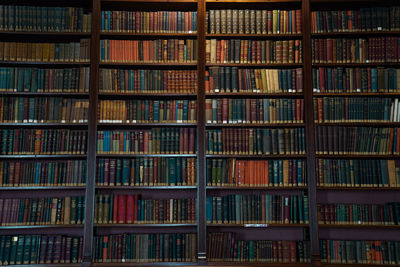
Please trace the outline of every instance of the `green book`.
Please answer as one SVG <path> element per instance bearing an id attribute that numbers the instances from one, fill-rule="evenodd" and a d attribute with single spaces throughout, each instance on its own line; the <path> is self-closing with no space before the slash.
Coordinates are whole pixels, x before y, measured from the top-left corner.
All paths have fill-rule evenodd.
<path id="1" fill-rule="evenodd" d="M 9 264 L 12 265 L 17 264 L 16 261 L 17 256 L 18 242 L 18 236 L 12 236 L 10 242 L 10 251 Z"/>

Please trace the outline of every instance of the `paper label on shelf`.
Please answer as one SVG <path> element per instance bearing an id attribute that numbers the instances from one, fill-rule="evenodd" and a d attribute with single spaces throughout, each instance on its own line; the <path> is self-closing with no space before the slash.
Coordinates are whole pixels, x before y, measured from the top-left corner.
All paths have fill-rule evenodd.
<path id="1" fill-rule="evenodd" d="M 212 121 L 211 120 L 207 120 L 207 123 L 212 123 Z"/>
<path id="2" fill-rule="evenodd" d="M 244 227 L 268 227 L 268 224 L 244 224 Z"/>
<path id="3" fill-rule="evenodd" d="M 136 120 L 132 120 L 132 123 L 137 123 L 137 121 Z"/>
<path id="4" fill-rule="evenodd" d="M 227 121 L 225 120 L 223 120 L 223 124 L 227 124 Z"/>
<path id="5" fill-rule="evenodd" d="M 183 123 L 183 121 L 181 120 L 177 120 L 177 123 Z"/>
<path id="6" fill-rule="evenodd" d="M 214 89 L 214 92 L 218 93 L 219 91 L 219 89 Z"/>
<path id="7" fill-rule="evenodd" d="M 377 29 L 378 31 L 382 31 L 382 27 L 378 27 Z"/>

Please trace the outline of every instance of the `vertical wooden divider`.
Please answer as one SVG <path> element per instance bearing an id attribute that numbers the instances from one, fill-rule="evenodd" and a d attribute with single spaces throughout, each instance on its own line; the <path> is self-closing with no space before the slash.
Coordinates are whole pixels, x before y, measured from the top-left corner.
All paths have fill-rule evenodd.
<path id="1" fill-rule="evenodd" d="M 206 231 L 206 204 L 205 206 L 206 198 L 206 170 L 205 147 L 205 59 L 205 0 L 198 0 L 197 16 L 198 16 L 197 34 L 198 38 L 197 73 L 198 90 L 197 95 L 197 132 L 198 148 L 197 155 L 198 159 L 197 178 L 197 227 L 198 261 L 201 262 L 206 262 L 206 239 L 207 235 Z"/>
<path id="2" fill-rule="evenodd" d="M 92 266 L 93 262 L 93 238 L 94 226 L 93 222 L 94 216 L 95 185 L 96 165 L 96 152 L 97 130 L 98 86 L 99 73 L 100 25 L 101 12 L 100 5 L 100 0 L 92 0 L 92 19 L 90 57 L 90 67 L 89 110 L 88 140 L 87 163 L 87 176 L 85 198 L 85 213 L 84 236 L 83 253 L 82 266 Z"/>
<path id="3" fill-rule="evenodd" d="M 303 88 L 304 92 L 305 119 L 306 129 L 305 127 L 307 151 L 307 170 L 309 206 L 309 222 L 311 249 L 311 258 L 312 266 L 321 266 L 320 259 L 319 241 L 318 232 L 318 221 L 317 214 L 316 197 L 315 162 L 315 128 L 313 114 L 313 102 L 312 79 L 311 40 L 311 25 L 310 4 L 310 0 L 303 0 L 302 3 L 303 31 L 303 58 L 304 84 Z"/>

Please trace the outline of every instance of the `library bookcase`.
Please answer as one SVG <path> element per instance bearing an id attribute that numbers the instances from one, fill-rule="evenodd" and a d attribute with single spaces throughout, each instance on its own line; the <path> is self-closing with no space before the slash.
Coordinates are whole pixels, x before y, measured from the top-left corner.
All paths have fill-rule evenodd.
<path id="1" fill-rule="evenodd" d="M 376 266 L 400 264 L 400 105 L 400 5 L 394 0 L 94 0 L 59 2 L 48 0 L 15 2 L 6 0 L 0 3 L 0 143 L 0 265 L 27 266 Z"/>

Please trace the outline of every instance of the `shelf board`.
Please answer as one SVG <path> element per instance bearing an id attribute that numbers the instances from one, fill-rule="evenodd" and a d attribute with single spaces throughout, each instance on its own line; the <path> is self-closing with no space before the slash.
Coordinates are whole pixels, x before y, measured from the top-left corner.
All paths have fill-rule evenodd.
<path id="1" fill-rule="evenodd" d="M 303 64 L 301 63 L 206 63 L 206 67 L 218 66 L 231 67 L 262 67 L 266 68 L 271 67 L 279 67 L 298 68 L 303 67 Z"/>
<path id="2" fill-rule="evenodd" d="M 387 31 L 353 31 L 333 32 L 319 32 L 311 33 L 311 37 L 313 38 L 334 37 L 349 36 L 347 37 L 362 36 L 379 36 L 396 35 L 400 35 L 400 31 L 389 31 L 385 30 Z"/>
<path id="3" fill-rule="evenodd" d="M 371 122 L 365 121 L 367 122 L 325 122 L 321 123 L 319 122 L 315 122 L 315 125 L 324 126 L 366 126 L 385 127 L 400 127 L 400 122 Z"/>
<path id="4" fill-rule="evenodd" d="M 247 0 L 244 2 L 241 0 L 206 0 L 207 3 L 246 3 L 250 2 L 255 3 L 283 3 L 281 2 L 290 3 L 301 3 L 301 0 Z"/>
<path id="5" fill-rule="evenodd" d="M 249 186 L 245 185 L 247 186 L 206 186 L 206 189 L 209 190 L 306 190 L 309 188 L 306 186 Z"/>
<path id="6" fill-rule="evenodd" d="M 17 191 L 36 190 L 84 190 L 87 188 L 84 186 L 0 186 L 0 191 Z"/>
<path id="7" fill-rule="evenodd" d="M 27 66 L 40 66 L 47 67 L 45 66 L 58 67 L 64 67 L 85 66 L 89 67 L 91 63 L 87 62 L 43 62 L 23 61 L 0 61 L 0 66 L 16 65 Z"/>
<path id="8" fill-rule="evenodd" d="M 278 158 L 306 158 L 306 154 L 296 154 L 290 155 L 280 154 L 260 155 L 255 155 L 257 154 L 252 155 L 240 154 L 206 154 L 206 158 L 273 158 L 271 159 Z"/>
<path id="9" fill-rule="evenodd" d="M 103 190 L 101 189 L 108 190 L 106 189 L 117 190 L 193 190 L 197 189 L 197 186 L 157 186 L 159 185 L 151 186 L 116 186 L 100 185 L 96 185 L 95 188 L 98 189 Z M 0 188 L 1 190 L 1 186 Z"/>
<path id="10" fill-rule="evenodd" d="M 96 156 L 99 158 L 127 158 L 146 157 L 183 157 L 181 158 L 190 157 L 197 157 L 197 155 L 195 154 L 112 154 L 98 153 Z"/>
<path id="11" fill-rule="evenodd" d="M 5 96 L 23 96 L 30 97 L 28 96 L 37 97 L 49 96 L 54 97 L 61 97 L 80 98 L 87 98 L 89 97 L 89 93 L 78 93 L 70 92 L 72 93 L 66 92 L 26 92 L 6 91 L 0 91 L 0 95 Z"/>
<path id="12" fill-rule="evenodd" d="M 400 187 L 364 187 L 351 187 L 333 186 L 317 186 L 317 190 L 326 190 L 324 191 L 331 190 L 336 190 L 340 191 L 344 190 L 349 191 L 399 191 L 400 189 Z"/>
<path id="13" fill-rule="evenodd" d="M 375 66 L 384 67 L 398 67 L 400 66 L 400 62 L 389 62 L 385 63 L 381 62 L 375 62 L 373 63 L 312 63 L 312 67 L 356 67 L 371 67 Z"/>
<path id="14" fill-rule="evenodd" d="M 29 36 L 36 37 L 34 36 L 47 37 L 56 37 L 60 36 L 71 37 L 90 37 L 92 33 L 88 32 L 49 32 L 31 31 L 0 31 L 0 35 L 22 36 Z"/>
<path id="15" fill-rule="evenodd" d="M 225 34 L 221 33 L 215 34 L 207 33 L 205 34 L 206 38 L 255 38 L 261 38 L 288 39 L 300 39 L 304 36 L 301 34 L 252 34 L 237 34 L 227 33 Z M 220 1 L 219 1 L 217 2 L 222 2 Z"/>
<path id="16" fill-rule="evenodd" d="M 150 227 L 154 228 L 161 227 L 196 227 L 197 225 L 198 224 L 192 223 L 171 223 L 159 224 L 153 223 L 147 224 L 143 223 L 129 224 L 96 224 L 95 222 L 94 226 L 96 227 L 109 228 L 131 228 Z"/>
<path id="17" fill-rule="evenodd" d="M 101 0 L 101 3 L 113 4 L 118 3 L 157 3 L 197 3 L 197 0 Z"/>
<path id="18" fill-rule="evenodd" d="M 247 223 L 241 224 L 221 223 L 222 224 L 208 223 L 207 222 L 207 227 L 234 227 L 253 228 L 260 228 L 279 227 L 304 227 L 308 227 L 309 225 L 308 223 L 302 224 L 291 224 L 269 223 L 263 224 L 265 223 L 251 223 L 245 224 Z"/>
<path id="19" fill-rule="evenodd" d="M 84 224 L 63 224 L 65 225 L 60 224 L 58 225 L 16 225 L 0 226 L 0 230 L 15 229 L 42 229 L 61 228 L 83 228 Z"/>
<path id="20" fill-rule="evenodd" d="M 263 97 L 276 98 L 296 98 L 303 97 L 303 93 L 270 93 L 242 92 L 228 92 L 222 93 L 208 93 L 204 94 L 209 98 L 214 97 L 250 97 L 259 98 Z"/>
<path id="21" fill-rule="evenodd" d="M 122 32 L 104 31 L 100 33 L 100 37 L 103 38 L 108 37 L 112 38 L 113 37 L 160 37 L 197 37 L 197 33 L 181 33 L 177 32 L 165 33 L 142 33 L 126 32 Z"/>
<path id="22" fill-rule="evenodd" d="M 116 128 L 121 127 L 197 127 L 197 123 L 181 123 L 173 122 L 157 123 L 153 122 L 155 123 L 98 123 L 97 125 L 98 127 L 107 128 L 112 127 Z"/>
<path id="23" fill-rule="evenodd" d="M 87 155 L 75 154 L 61 154 L 41 155 L 33 155 L 35 154 L 28 155 L 25 154 L 21 155 L 0 155 L 0 159 L 41 159 L 45 159 L 52 158 L 50 159 L 63 158 L 82 158 L 82 159 L 87 157 Z"/>
<path id="24" fill-rule="evenodd" d="M 320 228 L 349 228 L 355 230 L 353 229 L 362 228 L 360 229 L 368 228 L 387 229 L 400 229 L 400 225 L 379 225 L 367 224 L 323 224 L 319 223 L 318 226 Z"/>
<path id="25" fill-rule="evenodd" d="M 9 127 L 15 128 L 18 127 L 33 127 L 42 128 L 47 127 L 61 128 L 63 127 L 67 128 L 86 127 L 88 126 L 88 123 L 39 123 L 41 122 L 35 123 L 2 123 L 1 121 L 0 126 L 0 128 Z"/>
<path id="26" fill-rule="evenodd" d="M 135 262 L 123 263 L 119 262 L 113 263 L 103 263 L 93 262 L 92 266 L 97 267 L 95 266 L 102 267 L 112 267 L 119 266 L 123 267 L 132 266 L 144 266 L 142 267 L 156 266 L 198 266 L 197 262 L 154 262 L 148 261 L 150 262 Z M 16 266 L 19 267 L 26 267 L 26 265 L 24 266 Z M 36 265 L 33 267 L 42 267 L 40 266 L 36 266 Z M 207 264 L 208 267 L 211 264 Z M 14 264 L 13 267 L 15 266 Z M 57 267 L 59 266 L 54 266 Z"/>
<path id="27" fill-rule="evenodd" d="M 400 157 L 399 155 L 385 155 L 361 154 L 317 154 L 316 153 L 315 158 L 333 158 L 337 159 L 342 158 L 368 158 L 375 159 L 373 158 L 380 159 L 399 159 Z"/>
<path id="28" fill-rule="evenodd" d="M 385 264 L 372 264 L 356 263 L 352 264 L 344 263 L 333 263 L 321 262 L 321 266 L 324 267 L 339 267 L 337 266 L 344 267 L 374 267 L 391 266 L 397 266 L 399 265 Z"/>
<path id="29" fill-rule="evenodd" d="M 99 64 L 100 67 L 105 66 L 159 66 L 178 67 L 197 67 L 197 63 L 193 63 L 173 62 L 126 62 L 102 62 L 102 60 Z"/>
<path id="30" fill-rule="evenodd" d="M 206 123 L 205 126 L 208 127 L 218 128 L 227 127 L 264 127 L 273 128 L 282 127 L 286 128 L 293 127 L 305 127 L 305 124 L 303 123 L 255 123 Z"/>
<path id="31" fill-rule="evenodd" d="M 99 98 L 106 97 L 124 97 L 122 98 L 131 97 L 169 97 L 167 98 L 177 97 L 181 98 L 182 97 L 197 97 L 197 93 L 167 93 L 169 92 L 163 93 L 147 93 L 125 92 L 101 92 L 99 93 L 98 94 Z"/>
<path id="32" fill-rule="evenodd" d="M 400 97 L 400 91 L 398 92 L 384 92 L 380 93 L 376 92 L 377 93 L 367 92 L 354 92 L 350 93 L 332 92 L 327 92 L 315 93 L 314 91 L 313 96 L 316 97 L 330 97 L 328 96 L 337 97 L 384 97 Z"/>

